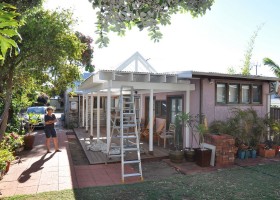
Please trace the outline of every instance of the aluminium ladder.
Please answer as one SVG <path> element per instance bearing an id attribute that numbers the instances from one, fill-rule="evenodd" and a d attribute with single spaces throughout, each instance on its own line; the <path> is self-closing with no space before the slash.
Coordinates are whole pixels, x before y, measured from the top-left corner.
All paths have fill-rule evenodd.
<path id="1" fill-rule="evenodd" d="M 113 115 L 111 136 L 109 143 L 109 147 L 107 151 L 107 159 L 114 157 L 121 157 L 121 167 L 122 183 L 124 180 L 127 177 L 139 176 L 143 180 L 140 152 L 139 126 L 139 118 L 137 115 L 135 105 L 134 91 L 133 87 L 129 86 L 122 86 L 120 91 L 120 95 L 118 104 L 118 108 L 114 108 L 115 114 Z M 125 164 L 138 164 L 138 173 L 125 173 Z M 137 157 L 133 160 L 127 160 L 126 155 L 133 152 L 136 152 Z M 112 146 L 112 138 L 118 138 L 121 146 Z M 117 149 L 120 151 L 113 151 Z"/>

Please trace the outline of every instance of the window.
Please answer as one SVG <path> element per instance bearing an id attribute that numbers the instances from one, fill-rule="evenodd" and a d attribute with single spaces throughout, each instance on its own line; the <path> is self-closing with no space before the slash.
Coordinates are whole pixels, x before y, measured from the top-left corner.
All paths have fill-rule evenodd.
<path id="1" fill-rule="evenodd" d="M 170 123 L 175 123 L 175 119 L 177 114 L 181 112 L 182 112 L 183 108 L 182 107 L 182 101 L 183 101 L 181 97 L 177 98 L 173 97 L 175 98 L 171 98 L 171 106 L 170 119 Z"/>
<path id="2" fill-rule="evenodd" d="M 226 103 L 226 84 L 217 84 L 217 87 L 216 100 L 217 103 Z"/>
<path id="3" fill-rule="evenodd" d="M 262 97 L 261 93 L 262 89 L 261 85 L 253 85 L 252 87 L 252 91 L 253 101 L 251 102 L 256 103 L 261 103 L 261 95 Z"/>
<path id="4" fill-rule="evenodd" d="M 229 91 L 228 96 L 229 94 L 228 101 L 230 103 L 238 103 L 239 97 L 238 93 L 238 89 L 239 89 L 237 84 L 229 84 Z"/>
<path id="5" fill-rule="evenodd" d="M 241 88 L 241 102 L 245 104 L 251 103 L 250 102 L 250 86 L 248 85 L 242 85 Z"/>
<path id="6" fill-rule="evenodd" d="M 164 100 L 156 100 L 155 103 L 155 113 L 156 117 L 165 118 L 166 116 L 166 109 L 167 111 L 166 106 L 166 101 Z"/>
<path id="7" fill-rule="evenodd" d="M 255 84 L 249 84 L 229 83 L 217 83 L 216 86 L 216 103 L 219 104 L 261 104 L 262 102 L 262 86 L 260 83 L 259 85 Z"/>

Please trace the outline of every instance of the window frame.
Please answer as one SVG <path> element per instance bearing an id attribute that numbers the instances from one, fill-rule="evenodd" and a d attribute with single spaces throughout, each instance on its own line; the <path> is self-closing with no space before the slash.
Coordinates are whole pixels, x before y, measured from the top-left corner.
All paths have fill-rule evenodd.
<path id="1" fill-rule="evenodd" d="M 155 116 L 161 118 L 166 118 L 167 114 L 167 101 L 165 100 L 155 100 Z M 164 107 L 163 104 L 165 104 L 165 115 L 163 111 L 164 110 L 163 107 Z M 159 107 L 158 105 L 159 103 Z"/>
<path id="2" fill-rule="evenodd" d="M 218 105 L 262 105 L 263 103 L 263 84 L 261 83 L 243 83 L 231 82 L 221 81 L 217 81 L 215 84 L 215 104 Z M 237 85 L 237 88 L 238 102 L 229 102 L 229 89 L 230 85 Z M 217 100 L 218 90 L 217 86 L 220 84 L 224 84 L 226 89 L 225 90 L 225 102 L 218 102 Z M 248 103 L 244 102 L 242 102 L 242 86 L 249 86 L 249 101 Z M 253 98 L 254 96 L 253 91 L 253 87 L 256 86 L 258 87 L 259 95 L 259 102 L 254 102 Z"/>

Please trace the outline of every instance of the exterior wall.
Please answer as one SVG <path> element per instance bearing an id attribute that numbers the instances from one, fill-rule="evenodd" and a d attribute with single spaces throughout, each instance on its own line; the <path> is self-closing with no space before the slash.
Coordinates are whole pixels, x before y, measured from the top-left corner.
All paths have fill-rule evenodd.
<path id="1" fill-rule="evenodd" d="M 199 113 L 199 96 L 201 88 L 202 90 L 202 100 L 201 113 L 205 114 L 207 118 L 208 124 L 209 124 L 215 120 L 224 120 L 230 116 L 230 109 L 233 108 L 238 108 L 243 109 L 252 108 L 258 112 L 259 116 L 263 117 L 269 112 L 267 109 L 267 104 L 269 103 L 267 97 L 269 94 L 269 84 L 265 82 L 262 83 L 262 104 L 260 105 L 237 105 L 239 104 L 231 105 L 216 105 L 215 100 L 215 81 L 214 79 L 214 83 L 210 84 L 208 80 L 209 79 L 203 79 L 202 82 L 202 87 L 200 87 L 200 81 L 198 80 L 192 80 L 192 83 L 196 85 L 195 86 L 196 90 L 191 92 L 191 113 L 194 114 Z M 248 83 L 248 81 L 238 81 L 240 83 Z M 236 83 L 237 81 L 232 81 Z M 218 80 L 221 81 L 223 80 Z"/>
<path id="2" fill-rule="evenodd" d="M 191 84 L 195 84 L 195 90 L 190 92 L 190 113 L 193 115 L 199 114 L 200 108 L 200 81 L 199 79 L 195 79 L 191 81 Z"/>
<path id="3" fill-rule="evenodd" d="M 50 99 L 50 106 L 54 107 L 56 110 L 60 110 L 64 108 L 63 107 L 61 104 L 61 100 L 59 99 Z"/>
<path id="4" fill-rule="evenodd" d="M 70 98 L 67 93 L 65 96 L 65 126 L 71 128 L 78 127 L 78 123 L 79 119 L 78 114 L 79 116 L 79 107 L 78 96 Z M 71 104 L 72 102 L 76 102 L 77 104 L 77 109 L 71 109 Z"/>

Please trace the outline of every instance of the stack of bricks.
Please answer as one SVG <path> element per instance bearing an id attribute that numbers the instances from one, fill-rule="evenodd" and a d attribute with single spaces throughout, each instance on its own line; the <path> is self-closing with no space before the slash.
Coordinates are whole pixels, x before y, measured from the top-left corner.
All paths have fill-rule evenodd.
<path id="1" fill-rule="evenodd" d="M 235 140 L 232 136 L 224 134 L 218 135 L 205 134 L 205 143 L 207 143 L 216 146 L 215 166 L 225 166 L 234 164 L 235 155 L 234 154 L 235 148 L 236 150 L 235 144 Z"/>

